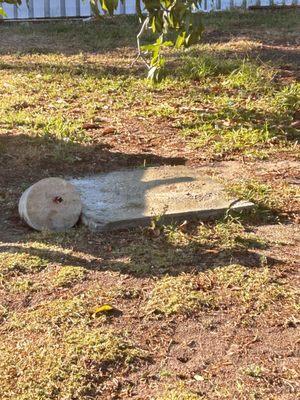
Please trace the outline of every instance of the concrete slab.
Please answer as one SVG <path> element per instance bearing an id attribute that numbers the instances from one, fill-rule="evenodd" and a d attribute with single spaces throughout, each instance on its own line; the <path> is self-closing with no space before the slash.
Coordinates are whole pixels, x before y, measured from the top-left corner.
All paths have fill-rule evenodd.
<path id="1" fill-rule="evenodd" d="M 82 213 L 82 220 L 90 229 L 99 231 L 120 229 L 149 224 L 153 216 L 161 215 L 164 223 L 181 220 L 198 218 L 202 220 L 214 219 L 224 214 L 229 207 L 239 210 L 250 208 L 254 205 L 249 202 L 230 199 L 225 195 L 223 186 L 209 176 L 205 175 L 201 169 L 194 169 L 182 166 L 164 167 L 128 170 L 120 171 L 77 179 L 72 179 L 71 183 L 77 188 L 80 193 L 83 206 Z"/>

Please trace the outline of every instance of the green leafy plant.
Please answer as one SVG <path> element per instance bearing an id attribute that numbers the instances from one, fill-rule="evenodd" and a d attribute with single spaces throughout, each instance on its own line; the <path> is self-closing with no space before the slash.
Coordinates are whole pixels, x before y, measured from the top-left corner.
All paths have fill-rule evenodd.
<path id="1" fill-rule="evenodd" d="M 201 22 L 200 14 L 196 12 L 199 8 L 202 0 L 144 0 L 144 10 L 141 5 L 141 0 L 136 0 L 136 11 L 139 17 L 141 24 L 141 30 L 137 36 L 138 52 L 137 58 L 141 57 L 144 61 L 148 68 L 148 77 L 154 82 L 161 80 L 165 64 L 165 60 L 162 55 L 162 50 L 167 47 L 176 47 L 174 48 L 188 47 L 198 41 L 203 31 L 203 26 Z M 101 0 L 100 2 L 102 10 L 112 15 L 118 6 L 119 0 Z M 146 29 L 150 29 L 157 37 L 154 43 L 140 47 L 140 38 Z M 90 0 L 93 12 L 96 16 L 100 17 L 100 12 L 97 0 Z M 151 61 L 148 63 L 144 56 L 150 54 Z M 120 0 L 123 5 L 126 0 Z"/>

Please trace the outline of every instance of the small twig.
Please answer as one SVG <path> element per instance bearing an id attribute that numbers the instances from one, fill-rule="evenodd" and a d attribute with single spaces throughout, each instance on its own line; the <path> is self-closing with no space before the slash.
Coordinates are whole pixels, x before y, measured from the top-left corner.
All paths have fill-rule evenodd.
<path id="1" fill-rule="evenodd" d="M 150 69 L 150 65 L 149 64 L 144 56 L 143 52 L 141 51 L 140 40 L 140 39 L 143 34 L 148 28 L 149 21 L 149 17 L 147 17 L 144 21 L 140 30 L 138 34 L 137 35 L 137 43 L 138 53 L 136 57 L 131 64 L 131 67 L 136 63 L 139 58 L 141 58 L 143 62 L 144 62 L 148 69 Z"/>

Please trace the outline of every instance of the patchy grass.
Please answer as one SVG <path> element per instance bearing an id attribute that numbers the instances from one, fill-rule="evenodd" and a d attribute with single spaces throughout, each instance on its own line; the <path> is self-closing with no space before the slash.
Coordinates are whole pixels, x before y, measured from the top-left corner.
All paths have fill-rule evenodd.
<path id="1" fill-rule="evenodd" d="M 231 266 L 217 268 L 213 271 L 209 271 L 208 276 L 215 284 L 215 288 L 218 288 L 216 293 L 218 298 L 217 302 L 220 306 L 225 305 L 228 300 L 234 304 L 236 300 L 246 305 L 251 306 L 252 311 L 258 315 L 275 302 L 280 302 L 282 307 L 285 302 L 290 305 L 296 310 L 297 298 L 298 294 L 293 288 L 286 284 L 284 280 L 280 279 L 274 279 L 273 275 L 268 267 L 255 269 L 250 269 L 240 265 L 229 265 Z"/>
<path id="2" fill-rule="evenodd" d="M 110 328 L 101 326 L 101 319 L 94 320 L 91 315 L 88 304 L 76 297 L 68 300 L 58 299 L 42 303 L 36 308 L 20 313 L 16 313 L 10 316 L 2 327 L 1 356 L 0 364 L 1 374 L 0 380 L 3 399 L 9 398 L 12 392 L 16 399 L 30 398 L 39 400 L 52 398 L 79 399 L 88 399 L 92 394 L 97 395 L 101 389 L 101 385 L 106 379 L 105 372 L 99 381 L 99 369 L 104 371 L 110 368 L 119 368 L 125 365 L 129 365 L 137 359 L 145 355 L 126 338 L 126 334 L 117 332 Z M 97 326 L 92 326 L 95 321 Z M 15 333 L 11 337 L 11 332 Z"/>
<path id="3" fill-rule="evenodd" d="M 134 240 L 126 244 L 125 246 L 121 244 L 112 249 L 113 258 L 111 261 L 111 268 L 125 272 L 128 270 L 139 275 L 155 273 L 167 273 L 172 267 L 193 261 L 195 256 L 194 251 L 194 246 L 189 244 L 185 247 L 178 246 L 175 253 L 173 245 L 167 247 L 163 236 L 161 236 L 161 240 L 154 241 L 150 238 L 146 236 L 142 236 L 138 243 Z"/>
<path id="4" fill-rule="evenodd" d="M 246 231 L 245 227 L 241 223 L 238 219 L 228 218 L 228 220 L 220 221 L 213 225 L 200 225 L 198 232 L 198 236 L 200 243 L 205 243 L 211 246 L 214 246 L 223 249 L 236 249 L 256 247 L 257 248 L 262 248 L 266 246 L 265 241 L 259 238 L 252 233 Z"/>
<path id="5" fill-rule="evenodd" d="M 84 280 L 87 274 L 87 270 L 81 267 L 69 266 L 63 266 L 55 275 L 53 278 L 52 282 L 55 287 L 69 287 Z"/>
<path id="6" fill-rule="evenodd" d="M 275 213 L 279 213 L 289 209 L 296 210 L 300 205 L 300 192 L 299 188 L 283 183 L 275 186 L 255 180 L 245 180 L 240 182 L 227 185 L 227 190 L 229 194 L 254 202 L 262 211 L 267 211 Z"/>
<path id="7" fill-rule="evenodd" d="M 233 306 L 237 302 L 246 306 L 251 306 L 252 312 L 258 315 L 264 311 L 272 304 L 277 301 L 282 303 L 285 301 L 296 309 L 297 295 L 293 289 L 287 287 L 282 281 L 274 281 L 272 275 L 267 267 L 264 269 L 250 269 L 240 265 L 229 265 L 205 272 L 193 275 L 189 274 L 185 274 L 175 277 L 168 276 L 161 279 L 156 283 L 150 295 L 146 308 L 146 313 L 167 315 L 178 314 L 190 314 L 202 310 L 206 310 L 210 308 L 226 307 Z"/>
<path id="8" fill-rule="evenodd" d="M 164 129 L 176 129 L 179 138 L 184 138 L 187 145 L 196 150 L 201 149 L 201 158 L 223 158 L 242 155 L 267 158 L 284 149 L 295 152 L 294 143 L 298 136 L 297 129 L 292 126 L 295 111 L 299 108 L 299 85 L 294 81 L 287 82 L 277 78 L 282 73 L 275 62 L 262 62 L 256 57 L 251 57 L 251 52 L 261 48 L 256 40 L 244 41 L 242 46 L 237 46 L 236 41 L 214 44 L 200 44 L 186 51 L 168 53 L 172 61 L 176 55 L 175 67 L 170 67 L 168 79 L 156 87 L 150 85 L 141 76 L 139 68 L 134 71 L 129 67 L 134 55 L 134 50 L 109 52 L 107 47 L 122 36 L 125 44 L 132 43 L 136 27 L 131 18 L 122 20 L 125 30 L 131 29 L 126 38 L 120 30 L 117 36 L 118 23 L 104 20 L 102 24 L 81 26 L 71 24 L 43 25 L 32 28 L 8 27 L 17 35 L 26 35 L 29 44 L 23 40 L 17 56 L 8 51 L 2 55 L 0 66 L 3 80 L 0 134 L 13 131 L 33 140 L 37 160 L 45 152 L 49 161 L 63 160 L 70 164 L 78 163 L 96 145 L 110 144 L 118 150 L 118 143 L 127 137 L 128 129 L 143 131 L 147 128 L 147 118 L 152 118 L 151 134 L 162 142 L 160 127 L 162 120 L 166 125 Z M 102 132 L 109 127 L 115 130 L 111 137 L 103 137 Z M 32 148 L 27 141 L 27 155 L 23 148 L 23 157 L 32 157 Z M 50 43 L 47 38 L 49 28 L 55 40 Z M 221 18 L 232 22 L 231 17 L 225 13 Z M 32 41 L 42 49 L 29 47 Z M 291 12 L 287 17 L 294 21 L 294 16 Z M 9 28 L 5 26 L 0 28 L 5 32 Z M 104 53 L 96 53 L 94 46 L 99 50 Z M 217 24 L 220 17 L 214 17 Z M 242 18 L 251 18 L 242 14 Z M 142 115 L 146 120 L 144 125 Z"/>
<path id="9" fill-rule="evenodd" d="M 202 103 L 200 107 L 195 105 L 188 106 L 184 114 L 176 118 L 176 125 L 184 137 L 188 139 L 192 148 L 201 149 L 209 157 L 223 157 L 234 154 L 255 155 L 256 151 L 264 152 L 265 157 L 270 153 L 274 152 L 274 144 L 278 151 L 287 148 L 293 149 L 293 144 L 288 140 L 297 138 L 297 129 L 291 127 L 294 113 L 298 103 L 299 89 L 292 84 L 287 88 L 281 90 L 277 84 L 273 84 L 270 70 L 264 77 L 261 67 L 249 66 L 243 63 L 240 69 L 234 71 L 227 77 L 223 75 L 220 82 L 209 83 L 211 90 L 207 92 L 197 101 Z M 279 101 L 292 103 L 290 107 L 278 107 Z M 250 98 L 244 90 L 252 94 Z M 292 95 L 288 96 L 291 91 Z"/>
<path id="10" fill-rule="evenodd" d="M 224 87 L 234 88 L 232 89 L 238 88 L 250 92 L 256 91 L 262 92 L 267 91 L 272 88 L 271 84 L 275 74 L 274 70 L 270 67 L 263 65 L 256 65 L 245 60 L 243 60 L 240 66 L 236 69 L 231 72 L 228 77 L 224 82 Z"/>
<path id="11" fill-rule="evenodd" d="M 58 327 L 65 328 L 70 326 L 79 325 L 89 320 L 90 316 L 86 303 L 79 297 L 74 297 L 71 299 L 61 299 L 59 298 L 54 300 L 43 302 L 36 307 L 22 313 L 13 313 L 8 321 L 8 323 L 11 329 L 24 329 L 27 331 L 40 331 L 45 332 L 51 327 Z"/>
<path id="12" fill-rule="evenodd" d="M 29 293 L 34 292 L 40 289 L 40 285 L 29 279 L 17 279 L 12 281 L 5 285 L 5 288 L 12 292 L 17 293 Z"/>
<path id="13" fill-rule="evenodd" d="M 139 241 L 133 240 L 128 241 L 125 245 L 119 243 L 111 247 L 111 253 L 112 257 L 110 263 L 112 269 L 124 272 L 129 271 L 138 275 L 153 274 L 176 273 L 177 270 L 192 264 L 197 261 L 200 251 L 204 254 L 209 251 L 213 250 L 222 252 L 225 257 L 227 255 L 228 262 L 232 252 L 247 252 L 248 249 L 261 249 L 267 247 L 267 241 L 256 236 L 250 229 L 245 227 L 237 218 L 229 217 L 210 224 L 200 224 L 192 229 L 184 232 L 179 226 L 175 225 L 162 226 L 159 222 L 154 231 L 159 235 L 156 240 L 153 240 L 151 235 L 153 230 L 145 230 L 144 234 L 140 237 Z"/>
<path id="14" fill-rule="evenodd" d="M 0 287 L 8 291 L 16 293 L 30 293 L 39 290 L 40 286 L 36 281 L 30 277 L 38 276 L 38 273 L 45 269 L 50 262 L 44 258 L 28 253 L 1 252 L 0 255 Z M 25 277 L 30 274 L 29 278 Z"/>
<path id="15" fill-rule="evenodd" d="M 203 399 L 203 397 L 196 394 L 188 390 L 187 391 L 184 387 L 180 387 L 176 389 L 169 389 L 161 396 L 156 399 L 159 400 L 199 400 Z"/>
<path id="16" fill-rule="evenodd" d="M 187 314 L 191 313 L 199 308 L 203 307 L 204 309 L 212 305 L 212 298 L 209 293 L 204 292 L 197 290 L 197 278 L 191 275 L 183 275 L 176 277 L 169 277 L 167 276 L 161 279 L 156 283 L 148 301 L 146 308 L 146 312 L 150 314 L 160 314 L 169 315 L 178 313 Z"/>
<path id="17" fill-rule="evenodd" d="M 198 225 L 196 232 L 190 233 L 185 233 L 175 226 L 168 226 L 164 228 L 164 231 L 168 241 L 173 244 L 180 247 L 191 246 L 195 248 L 203 247 L 210 248 L 217 248 L 220 250 L 235 250 L 251 248 L 263 248 L 267 245 L 265 241 L 248 231 L 245 228 L 239 219 L 229 216 L 212 224 L 205 224 L 203 223 Z"/>
<path id="18" fill-rule="evenodd" d="M 222 87 L 226 88 L 243 90 L 251 92 L 255 90 L 261 92 L 266 92 L 272 88 L 272 82 L 275 72 L 271 67 L 260 65 L 245 59 L 225 59 L 220 55 L 216 55 L 207 51 L 201 57 L 197 57 L 198 55 L 193 49 L 191 55 L 182 59 L 182 66 L 177 72 L 181 79 L 186 79 L 201 80 L 204 78 L 220 78 L 216 81 L 222 85 L 219 87 L 220 93 Z M 223 81 L 219 81 L 221 77 Z"/>
<path id="19" fill-rule="evenodd" d="M 254 378 L 261 378 L 263 374 L 264 368 L 263 370 L 262 366 L 256 364 L 252 364 L 245 368 L 243 372 L 247 375 Z"/>
<path id="20" fill-rule="evenodd" d="M 3 399 L 9 398 L 12 392 L 16 400 L 27 398 L 39 400 L 54 398 L 75 399 L 88 399 L 99 394 L 101 383 L 105 378 L 99 379 L 99 370 L 120 364 L 129 364 L 141 356 L 141 352 L 130 343 L 126 338 L 110 329 L 89 329 L 85 327 L 78 327 L 62 331 L 60 336 L 54 331 L 38 337 L 24 337 L 17 339 L 3 337 L 1 344 L 1 359 L 0 363 L 1 373 L 0 382 Z"/>
<path id="21" fill-rule="evenodd" d="M 240 60 L 225 60 L 221 58 L 217 58 L 214 56 L 209 54 L 205 54 L 200 58 L 196 58 L 194 54 L 183 58 L 183 62 L 181 68 L 177 72 L 180 77 L 188 78 L 195 80 L 200 80 L 203 78 L 211 77 L 211 78 L 222 75 L 228 75 L 232 73 L 237 70 L 240 66 Z"/>
<path id="22" fill-rule="evenodd" d="M 0 254 L 0 273 L 2 277 L 9 276 L 24 274 L 28 274 L 38 272 L 45 268 L 47 265 L 48 261 L 37 256 L 32 255 L 25 253 L 16 253 L 4 252 Z"/>

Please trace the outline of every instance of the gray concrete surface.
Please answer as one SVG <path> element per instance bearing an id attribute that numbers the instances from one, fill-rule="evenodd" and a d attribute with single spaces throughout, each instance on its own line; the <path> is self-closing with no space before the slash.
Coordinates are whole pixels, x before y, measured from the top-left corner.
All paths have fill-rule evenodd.
<path id="1" fill-rule="evenodd" d="M 201 168 L 195 169 L 182 166 L 166 167 L 126 170 L 77 179 L 69 181 L 79 190 L 83 204 L 82 215 L 82 222 L 93 230 L 109 230 L 126 228 L 148 224 L 154 216 L 161 216 L 164 223 L 189 219 L 199 219 L 204 220 L 216 218 L 224 214 L 229 207 L 239 210 L 250 208 L 254 205 L 246 201 L 236 201 L 236 199 L 228 199 L 224 192 L 222 185 L 210 177 L 204 174 Z"/>

